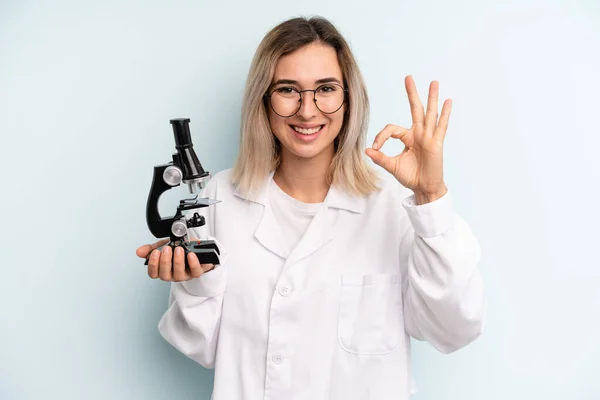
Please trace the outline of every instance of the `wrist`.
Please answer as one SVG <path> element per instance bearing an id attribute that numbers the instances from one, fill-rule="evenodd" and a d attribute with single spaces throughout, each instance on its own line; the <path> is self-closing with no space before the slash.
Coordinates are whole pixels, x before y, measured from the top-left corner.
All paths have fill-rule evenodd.
<path id="1" fill-rule="evenodd" d="M 448 190 L 445 184 L 443 187 L 432 192 L 414 191 L 416 201 L 419 206 L 424 204 L 433 202 L 444 196 Z"/>

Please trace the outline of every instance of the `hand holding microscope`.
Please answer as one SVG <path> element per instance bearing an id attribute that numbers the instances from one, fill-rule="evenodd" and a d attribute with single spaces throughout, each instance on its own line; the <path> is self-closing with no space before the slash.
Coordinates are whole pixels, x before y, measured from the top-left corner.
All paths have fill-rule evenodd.
<path id="1" fill-rule="evenodd" d="M 172 217 L 162 218 L 158 209 L 159 197 L 168 190 L 177 187 L 182 183 L 187 184 L 191 194 L 202 190 L 211 177 L 208 171 L 204 170 L 193 148 L 189 126 L 190 119 L 184 118 L 170 120 L 174 134 L 176 151 L 172 156 L 172 161 L 154 167 L 153 178 L 147 201 L 146 214 L 146 219 L 149 230 L 157 238 L 171 238 L 167 245 L 174 249 L 179 245 L 185 250 L 185 269 L 189 271 L 187 256 L 190 252 L 195 253 L 199 260 L 200 264 L 220 264 L 220 251 L 215 241 L 210 239 L 190 240 L 188 234 L 190 228 L 200 227 L 206 224 L 205 217 L 196 212 L 188 219 L 181 212 L 210 206 L 219 202 L 218 200 L 197 197 L 180 200 L 175 213 Z M 148 258 L 144 264 L 148 265 Z"/>

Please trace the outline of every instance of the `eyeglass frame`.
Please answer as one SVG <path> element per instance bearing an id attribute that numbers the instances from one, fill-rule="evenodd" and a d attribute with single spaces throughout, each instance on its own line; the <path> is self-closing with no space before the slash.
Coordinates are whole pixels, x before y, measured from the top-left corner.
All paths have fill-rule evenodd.
<path id="1" fill-rule="evenodd" d="M 335 113 L 340 110 L 346 101 L 346 97 L 348 93 L 348 89 L 340 84 L 333 82 L 329 83 L 324 83 L 320 85 L 315 89 L 296 90 L 298 89 L 292 87 L 288 87 L 297 93 L 298 93 L 300 99 L 298 108 L 294 113 L 287 116 L 282 115 L 278 113 L 275 110 L 271 101 L 272 95 L 277 88 L 271 90 L 271 92 L 264 95 L 264 99 L 267 100 L 267 98 L 271 109 L 279 116 L 283 118 L 289 118 L 297 114 L 300 110 L 302 106 L 303 98 L 302 93 L 307 92 L 313 92 L 313 100 L 317 108 L 321 113 L 326 114 L 331 114 Z M 334 111 L 330 112 L 325 112 L 320 109 L 317 104 L 316 93 L 322 87 L 330 85 L 329 86 L 333 85 L 338 86 L 343 89 L 342 90 L 344 94 L 343 100 L 339 107 Z"/>

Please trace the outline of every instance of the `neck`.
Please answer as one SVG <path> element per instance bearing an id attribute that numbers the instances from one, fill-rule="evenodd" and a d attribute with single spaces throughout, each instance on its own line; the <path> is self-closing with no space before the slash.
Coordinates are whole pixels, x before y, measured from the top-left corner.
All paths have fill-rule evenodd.
<path id="1" fill-rule="evenodd" d="M 274 175 L 275 183 L 285 192 L 292 197 L 300 201 L 307 203 L 321 203 L 325 198 L 329 189 L 327 181 L 327 175 L 333 156 L 333 148 L 329 151 L 325 151 L 321 154 L 312 158 L 302 158 L 288 152 L 283 149 L 281 162 Z"/>

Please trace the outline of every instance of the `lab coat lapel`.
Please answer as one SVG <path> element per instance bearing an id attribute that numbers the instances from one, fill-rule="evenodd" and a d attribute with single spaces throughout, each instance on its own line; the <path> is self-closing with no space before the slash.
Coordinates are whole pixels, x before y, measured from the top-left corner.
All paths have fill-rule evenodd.
<path id="1" fill-rule="evenodd" d="M 304 258 L 309 256 L 333 240 L 337 219 L 339 215 L 338 210 L 332 209 L 323 204 L 313 218 L 307 229 L 296 246 L 292 251 L 286 264 L 290 266 Z"/>
<path id="2" fill-rule="evenodd" d="M 263 209 L 262 215 L 254 234 L 255 238 L 268 250 L 285 259 L 288 257 L 289 253 L 287 246 L 283 239 L 279 224 L 278 224 L 268 201 L 270 183 L 273 177 L 274 171 L 272 171 L 265 179 L 260 189 L 255 195 L 251 197 L 243 195 L 236 189 L 235 194 L 243 199 L 251 201 L 262 207 Z"/>
<path id="3" fill-rule="evenodd" d="M 287 260 L 287 265 L 289 266 L 314 253 L 334 239 L 340 212 L 344 210 L 354 213 L 361 213 L 364 209 L 366 198 L 352 196 L 334 185 L 331 186 L 321 208 L 316 214 L 298 244 L 290 253 L 285 242 L 279 225 L 273 213 L 269 203 L 269 191 L 274 172 L 273 170 L 265 179 L 260 190 L 252 197 L 243 196 L 239 191 L 235 191 L 236 195 L 250 201 L 260 204 L 264 209 L 255 234 L 256 239 L 268 250 Z"/>
<path id="4" fill-rule="evenodd" d="M 288 257 L 289 253 L 287 246 L 283 238 L 280 227 L 268 202 L 264 206 L 264 211 L 255 234 L 256 239 L 267 249 L 285 259 Z"/>
<path id="5" fill-rule="evenodd" d="M 326 245 L 334 239 L 339 228 L 338 223 L 342 213 L 348 211 L 355 213 L 361 213 L 364 207 L 365 199 L 358 197 L 353 197 L 332 184 L 322 206 L 316 214 L 298 244 L 292 251 L 289 257 L 287 264 L 289 266 L 311 255 Z"/>

